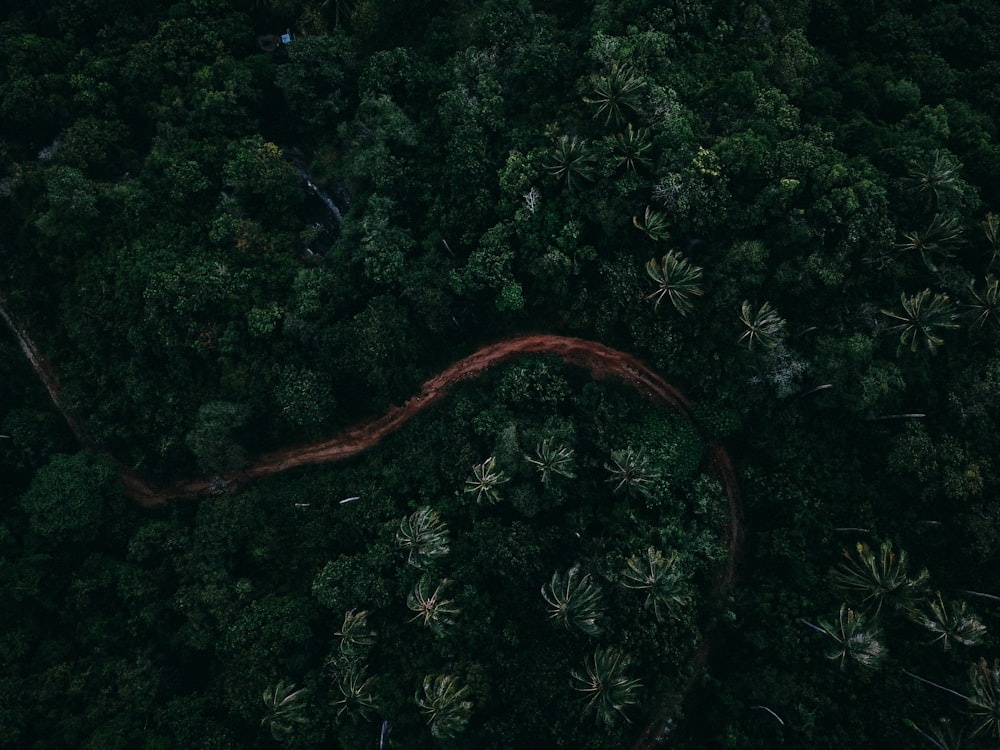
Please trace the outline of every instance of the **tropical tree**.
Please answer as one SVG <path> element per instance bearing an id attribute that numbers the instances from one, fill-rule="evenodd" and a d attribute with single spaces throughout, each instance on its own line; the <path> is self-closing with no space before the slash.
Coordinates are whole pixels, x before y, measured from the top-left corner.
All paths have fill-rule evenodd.
<path id="1" fill-rule="evenodd" d="M 472 467 L 472 476 L 466 480 L 465 493 L 475 493 L 477 505 L 486 500 L 491 503 L 497 503 L 500 499 L 497 487 L 510 480 L 502 470 L 496 468 L 495 457 L 489 457 L 483 462 Z"/>
<path id="2" fill-rule="evenodd" d="M 989 246 L 990 252 L 990 258 L 987 267 L 991 269 L 999 256 L 1000 258 L 1000 215 L 992 213 L 988 213 L 981 224 Z"/>
<path id="3" fill-rule="evenodd" d="M 964 727 L 956 728 L 949 719 L 943 717 L 926 732 L 913 722 L 906 719 L 904 723 L 924 738 L 937 750 L 961 750 L 970 746 L 965 741 Z"/>
<path id="4" fill-rule="evenodd" d="M 648 592 L 644 607 L 652 607 L 658 621 L 663 619 L 664 612 L 670 612 L 676 607 L 686 607 L 690 605 L 692 598 L 687 578 L 678 568 L 679 553 L 673 549 L 667 557 L 650 545 L 643 556 L 632 556 L 626 562 L 625 568 L 622 572 L 621 585 L 626 588 Z"/>
<path id="5" fill-rule="evenodd" d="M 354 720 L 365 720 L 369 718 L 369 713 L 377 707 L 377 703 L 374 693 L 374 687 L 378 678 L 366 676 L 367 667 L 363 665 L 352 664 L 347 668 L 339 672 L 336 682 L 337 693 L 332 701 L 337 710 L 337 719 L 346 716 Z"/>
<path id="6" fill-rule="evenodd" d="M 669 299 L 677 311 L 685 315 L 693 308 L 692 297 L 702 297 L 703 291 L 699 285 L 702 275 L 702 268 L 691 264 L 678 251 L 670 251 L 658 261 L 654 258 L 649 260 L 646 265 L 647 274 L 659 286 L 645 298 L 655 300 L 654 310 L 658 308 L 664 297 Z"/>
<path id="7" fill-rule="evenodd" d="M 608 73 L 592 78 L 593 92 L 590 97 L 583 97 L 586 103 L 596 107 L 595 118 L 603 117 L 605 126 L 613 123 L 617 125 L 625 121 L 629 115 L 635 115 L 639 112 L 638 95 L 646 86 L 645 81 L 636 74 L 630 66 L 614 63 Z"/>
<path id="8" fill-rule="evenodd" d="M 969 709 L 974 725 L 972 737 L 989 735 L 993 742 L 1000 743 L 1000 659 L 995 659 L 992 667 L 982 658 L 969 669 L 969 676 L 973 694 L 968 697 Z"/>
<path id="9" fill-rule="evenodd" d="M 922 589 L 928 578 L 927 570 L 923 569 L 912 579 L 908 572 L 909 562 L 906 550 L 894 551 L 891 540 L 884 540 L 876 553 L 864 542 L 857 543 L 855 556 L 845 549 L 843 561 L 830 572 L 835 586 L 854 592 L 862 597 L 862 602 L 868 606 L 874 617 L 879 614 L 883 606 L 887 603 L 895 609 L 913 612 L 921 596 Z"/>
<path id="10" fill-rule="evenodd" d="M 803 620 L 806 625 L 832 638 L 836 645 L 827 652 L 827 658 L 838 661 L 842 670 L 848 658 L 866 667 L 877 667 L 885 654 L 885 650 L 880 640 L 881 633 L 877 623 L 868 620 L 864 615 L 849 608 L 846 604 L 841 604 L 837 622 L 832 624 L 822 619 L 818 620 L 818 626 Z"/>
<path id="11" fill-rule="evenodd" d="M 990 273 L 985 277 L 985 285 L 982 293 L 976 290 L 974 280 L 970 280 L 968 287 L 975 302 L 963 306 L 971 308 L 976 317 L 972 325 L 982 327 L 988 319 L 1000 326 L 1000 281 Z"/>
<path id="12" fill-rule="evenodd" d="M 902 315 L 882 308 L 882 313 L 901 322 L 888 330 L 900 331 L 900 348 L 908 344 L 911 352 L 916 352 L 923 343 L 932 354 L 936 352 L 937 348 L 943 344 L 943 339 L 937 334 L 940 330 L 957 328 L 957 313 L 947 294 L 935 293 L 932 297 L 929 288 L 909 297 L 902 293 L 900 299 L 903 310 Z"/>
<path id="13" fill-rule="evenodd" d="M 607 481 L 613 486 L 613 490 L 616 494 L 623 490 L 631 496 L 641 495 L 649 496 L 653 489 L 653 484 L 659 477 L 659 472 L 650 466 L 649 460 L 642 449 L 636 451 L 630 446 L 624 450 L 614 450 L 611 455 L 612 464 L 605 464 L 605 469 L 612 474 Z"/>
<path id="14" fill-rule="evenodd" d="M 541 587 L 542 596 L 549 606 L 549 617 L 561 623 L 567 628 L 576 627 L 588 635 L 597 635 L 601 630 L 598 620 L 602 617 L 602 599 L 600 590 L 589 574 L 580 577 L 580 565 L 574 565 L 564 574 L 556 571 L 549 582 Z"/>
<path id="15" fill-rule="evenodd" d="M 535 457 L 525 456 L 525 459 L 536 467 L 540 474 L 542 483 L 548 486 L 555 475 L 571 478 L 576 478 L 572 468 L 574 453 L 573 449 L 564 446 L 554 447 L 551 438 L 546 438 L 536 446 Z"/>
<path id="16" fill-rule="evenodd" d="M 401 548 L 408 550 L 408 563 L 418 568 L 423 568 L 436 558 L 446 555 L 449 551 L 448 528 L 436 510 L 425 505 L 401 520 L 399 530 L 396 535 L 397 542 Z"/>
<path id="17" fill-rule="evenodd" d="M 668 237 L 669 219 L 663 212 L 653 210 L 651 207 L 647 206 L 641 219 L 637 216 L 633 216 L 632 221 L 634 226 L 645 233 L 648 238 L 654 241 L 658 241 Z"/>
<path id="18" fill-rule="evenodd" d="M 344 621 L 340 630 L 334 633 L 339 641 L 338 651 L 350 662 L 364 655 L 374 642 L 376 633 L 369 626 L 367 622 L 367 610 L 358 611 L 352 609 L 345 612 Z"/>
<path id="19" fill-rule="evenodd" d="M 305 699 L 306 688 L 296 689 L 294 685 L 287 685 L 284 681 L 279 681 L 276 686 L 265 689 L 262 696 L 267 711 L 261 721 L 261 727 L 269 727 L 273 738 L 277 740 L 283 740 L 288 738 L 293 734 L 295 726 L 307 723 L 307 718 L 302 715 L 307 703 Z"/>
<path id="20" fill-rule="evenodd" d="M 553 161 L 545 168 L 564 184 L 567 189 L 574 189 L 580 187 L 582 181 L 592 182 L 594 178 L 594 158 L 585 140 L 574 136 L 563 135 L 557 140 L 553 152 Z"/>
<path id="21" fill-rule="evenodd" d="M 944 601 L 940 592 L 936 592 L 936 597 L 926 602 L 929 614 L 921 613 L 916 616 L 916 621 L 934 634 L 933 642 L 941 642 L 945 650 L 949 650 L 953 641 L 963 645 L 970 646 L 979 644 L 986 631 L 986 627 L 981 622 L 976 615 L 968 611 L 967 602 L 960 600 L 948 604 Z"/>
<path id="22" fill-rule="evenodd" d="M 771 349 L 777 346 L 785 328 L 786 323 L 771 306 L 769 302 L 764 302 L 755 313 L 749 300 L 744 300 L 741 307 L 740 319 L 745 327 L 737 342 L 752 350 L 755 343 Z"/>
<path id="23" fill-rule="evenodd" d="M 473 703 L 467 699 L 469 688 L 460 684 L 458 678 L 452 675 L 426 675 L 422 682 L 422 687 L 415 695 L 415 700 L 422 713 L 426 715 L 433 736 L 440 738 L 453 737 L 464 729 L 468 721 Z"/>
<path id="24" fill-rule="evenodd" d="M 910 252 L 918 252 L 928 269 L 936 272 L 937 268 L 933 261 L 933 257 L 948 258 L 953 257 L 951 250 L 961 242 L 963 230 L 958 218 L 947 218 L 938 212 L 933 218 L 930 224 L 922 231 L 912 231 L 903 235 L 904 240 L 896 245 L 898 254 L 904 254 Z"/>
<path id="25" fill-rule="evenodd" d="M 455 605 L 453 600 L 443 598 L 443 591 L 453 582 L 449 579 L 442 579 L 432 593 L 428 593 L 431 582 L 429 577 L 425 575 L 415 585 L 408 595 L 407 600 L 407 605 L 410 610 L 416 613 L 408 622 L 419 621 L 423 626 L 428 627 L 433 633 L 440 633 L 448 626 L 454 624 L 453 616 L 459 613 L 460 609 Z"/>
<path id="26" fill-rule="evenodd" d="M 954 190 L 958 171 L 962 167 L 953 155 L 941 150 L 935 150 L 933 156 L 930 160 L 920 162 L 913 160 L 911 168 L 904 182 L 910 192 L 927 195 L 927 208 L 937 208 L 940 201 L 940 192 Z"/>
<path id="27" fill-rule="evenodd" d="M 645 128 L 634 129 L 632 124 L 628 122 L 625 131 L 615 135 L 610 142 L 612 151 L 617 158 L 616 166 L 624 169 L 629 173 L 636 175 L 640 167 L 649 167 L 650 159 L 644 155 L 651 147 L 649 140 L 649 131 Z"/>
<path id="28" fill-rule="evenodd" d="M 612 725 L 618 716 L 627 718 L 624 712 L 627 707 L 637 702 L 637 693 L 641 685 L 640 680 L 628 678 L 624 672 L 630 661 L 621 650 L 612 647 L 605 649 L 598 648 L 590 658 L 586 661 L 582 672 L 572 671 L 573 688 L 585 694 L 587 708 L 594 711 L 597 719 L 606 725 Z"/>

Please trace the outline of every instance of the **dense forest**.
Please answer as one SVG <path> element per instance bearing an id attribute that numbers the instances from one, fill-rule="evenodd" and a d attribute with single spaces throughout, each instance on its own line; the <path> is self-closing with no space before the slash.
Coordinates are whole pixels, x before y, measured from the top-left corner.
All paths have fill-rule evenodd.
<path id="1" fill-rule="evenodd" d="M 0 748 L 615 748 L 657 746 L 683 748 L 1000 747 L 1000 58 L 1000 6 L 987 0 L 281 0 L 9 0 L 0 13 L 0 437 Z M 410 399 L 429 377 L 484 345 L 529 332 L 591 339 L 641 359 L 687 395 L 695 422 L 616 380 L 599 380 L 544 353 L 497 366 L 349 462 L 299 468 L 240 486 L 227 482 L 269 451 L 328 438 Z M 125 492 L 124 472 L 157 483 L 209 476 L 217 492 L 141 508 Z M 735 561 L 725 495 L 707 444 L 724 445 L 735 466 L 747 527 Z M 53 373 L 54 404 L 18 338 L 28 334 Z"/>

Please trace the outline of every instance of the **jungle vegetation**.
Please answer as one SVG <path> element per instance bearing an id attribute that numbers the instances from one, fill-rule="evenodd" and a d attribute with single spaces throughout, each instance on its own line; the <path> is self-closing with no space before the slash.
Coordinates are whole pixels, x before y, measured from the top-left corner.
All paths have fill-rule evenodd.
<path id="1" fill-rule="evenodd" d="M 670 748 L 996 747 L 1000 741 L 1000 310 L 1000 7 L 988 0 L 443 0 L 52 0 L 11 0 L 0 9 L 0 304 L 22 323 L 59 376 L 61 399 L 89 436 L 81 447 L 6 328 L 0 347 L 0 748 L 373 748 L 389 720 L 388 747 L 628 748 L 667 709 Z M 301 468 L 222 494 L 142 510 L 124 497 L 120 465 L 157 481 L 238 471 L 264 451 L 330 436 L 411 397 L 424 379 L 484 344 L 527 331 L 591 338 L 641 358 L 687 394 L 699 429 L 619 384 L 595 381 L 545 355 L 523 359 L 464 385 L 399 433 L 344 465 Z M 737 586 L 717 589 L 726 558 L 726 505 L 704 448 L 720 440 L 734 459 L 748 519 Z"/>

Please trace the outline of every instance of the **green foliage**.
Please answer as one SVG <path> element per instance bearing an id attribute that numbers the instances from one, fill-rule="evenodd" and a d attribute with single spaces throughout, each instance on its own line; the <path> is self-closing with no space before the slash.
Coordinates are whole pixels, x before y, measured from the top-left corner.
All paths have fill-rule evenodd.
<path id="1" fill-rule="evenodd" d="M 446 628 L 455 624 L 454 616 L 461 612 L 453 600 L 444 598 L 443 594 L 445 589 L 453 582 L 449 579 L 442 579 L 431 593 L 432 578 L 424 574 L 407 595 L 407 607 L 416 614 L 408 621 L 417 622 L 437 634 L 443 633 Z"/>
<path id="2" fill-rule="evenodd" d="M 929 288 L 909 297 L 904 292 L 900 296 L 900 302 L 903 310 L 902 314 L 882 309 L 883 314 L 901 322 L 888 330 L 900 332 L 900 351 L 907 343 L 911 352 L 915 352 L 923 345 L 933 355 L 944 342 L 938 332 L 942 330 L 958 328 L 956 308 L 946 293 L 931 293 Z"/>
<path id="3" fill-rule="evenodd" d="M 599 648 L 586 660 L 583 671 L 575 671 L 571 673 L 574 689 L 583 693 L 586 700 L 586 707 L 594 713 L 598 721 L 606 725 L 612 724 L 621 717 L 627 718 L 625 714 L 626 709 L 637 702 L 637 693 L 641 685 L 640 680 L 629 678 L 625 673 L 630 661 L 622 650 L 613 648 Z"/>
<path id="4" fill-rule="evenodd" d="M 927 569 L 923 569 L 913 578 L 909 572 L 909 556 L 905 550 L 894 550 L 891 540 L 882 540 L 877 553 L 865 542 L 858 542 L 855 548 L 855 555 L 845 549 L 844 560 L 831 571 L 834 585 L 861 597 L 861 601 L 875 617 L 881 612 L 884 604 L 895 610 L 910 612 L 915 610 L 928 577 Z"/>
<path id="5" fill-rule="evenodd" d="M 461 684 L 455 675 L 426 675 L 414 699 L 421 711 L 426 717 L 433 736 L 437 738 L 449 738 L 461 733 L 468 722 L 473 705 L 471 701 L 466 699 L 470 688 Z"/>
<path id="6" fill-rule="evenodd" d="M 969 710 L 974 726 L 972 736 L 984 736 L 996 741 L 1000 740 L 1000 660 L 995 660 L 992 667 L 982 658 L 969 669 L 969 678 L 973 694 L 968 698 Z"/>
<path id="7" fill-rule="evenodd" d="M 688 578 L 678 568 L 679 554 L 675 549 L 666 557 L 658 550 L 650 545 L 643 556 L 632 556 L 627 559 L 625 568 L 622 572 L 620 582 L 624 588 L 647 592 L 645 603 L 647 609 L 652 608 L 657 620 L 662 620 L 667 613 L 674 613 L 675 609 L 684 609 L 690 606 L 693 600 Z"/>
<path id="8" fill-rule="evenodd" d="M 693 265 L 677 251 L 669 251 L 658 263 L 654 257 L 646 265 L 647 274 L 659 287 L 645 297 L 648 299 L 655 299 L 654 309 L 658 309 L 665 296 L 682 315 L 686 315 L 693 307 L 692 297 L 699 297 L 703 295 L 703 291 L 699 284 L 702 274 L 702 268 Z"/>
<path id="9" fill-rule="evenodd" d="M 525 455 L 526 460 L 535 466 L 538 471 L 543 484 L 549 486 L 556 475 L 571 479 L 576 477 L 573 469 L 574 450 L 563 445 L 557 447 L 552 444 L 552 438 L 545 438 L 536 446 L 535 457 Z"/>
<path id="10" fill-rule="evenodd" d="M 744 300 L 741 306 L 740 319 L 745 329 L 738 339 L 738 343 L 752 350 L 755 344 L 768 348 L 773 348 L 777 346 L 784 332 L 786 323 L 771 306 L 769 302 L 765 302 L 755 312 L 752 305 L 748 300 Z"/>
<path id="11" fill-rule="evenodd" d="M 352 609 L 345 612 L 344 621 L 340 629 L 335 634 L 339 641 L 339 653 L 349 663 L 353 663 L 366 654 L 375 641 L 375 631 L 371 629 L 367 621 L 368 611 Z"/>
<path id="12" fill-rule="evenodd" d="M 340 670 L 336 678 L 337 693 L 332 701 L 337 710 L 336 716 L 338 720 L 343 717 L 347 717 L 355 721 L 368 719 L 373 711 L 377 710 L 378 706 L 374 690 L 378 678 L 366 675 L 367 667 L 352 662 L 348 667 Z"/>
<path id="13" fill-rule="evenodd" d="M 594 157 L 585 140 L 574 136 L 563 135 L 557 140 L 552 153 L 552 159 L 546 168 L 566 188 L 572 190 L 581 187 L 584 182 L 592 182 L 595 177 Z"/>
<path id="14" fill-rule="evenodd" d="M 418 568 L 425 568 L 436 559 L 449 553 L 448 538 L 448 529 L 437 511 L 425 506 L 400 521 L 399 530 L 396 535 L 397 542 L 401 548 L 408 550 L 407 562 Z"/>
<path id="15" fill-rule="evenodd" d="M 627 65 L 619 65 L 614 62 L 608 72 L 592 79 L 593 92 L 590 97 L 585 97 L 584 101 L 596 108 L 594 118 L 603 118 L 605 126 L 621 124 L 639 112 L 638 94 L 646 87 L 646 83 Z"/>
<path id="16" fill-rule="evenodd" d="M 979 645 L 987 629 L 975 614 L 969 611 L 966 601 L 945 602 L 940 592 L 936 592 L 936 596 L 925 603 L 927 613 L 922 612 L 916 615 L 916 620 L 934 636 L 932 642 L 940 642 L 945 650 L 949 650 L 953 642 L 967 646 Z"/>
<path id="17" fill-rule="evenodd" d="M 297 725 L 305 724 L 309 719 L 302 715 L 307 705 L 306 688 L 297 688 L 280 680 L 277 684 L 264 690 L 263 695 L 263 701 L 266 708 L 266 714 L 260 723 L 261 727 L 268 727 L 272 736 L 276 740 L 286 740 L 294 735 Z"/>
<path id="18" fill-rule="evenodd" d="M 839 662 L 842 670 L 848 658 L 867 668 L 878 668 L 886 653 L 881 641 L 881 632 L 877 625 L 867 619 L 864 615 L 848 608 L 846 604 L 840 607 L 838 620 L 832 624 L 820 619 L 819 624 L 822 631 L 832 638 L 836 645 L 827 652 L 828 658 Z"/>
<path id="19" fill-rule="evenodd" d="M 470 494 L 475 494 L 476 503 L 481 505 L 484 500 L 491 504 L 497 503 L 501 498 L 498 490 L 498 486 L 509 481 L 509 477 L 502 470 L 497 468 L 495 457 L 491 456 L 481 463 L 473 466 L 472 471 L 472 476 L 466 480 L 464 491 Z"/>
<path id="20" fill-rule="evenodd" d="M 612 485 L 615 493 L 624 491 L 631 496 L 649 496 L 653 489 L 655 480 L 659 478 L 659 472 L 651 466 L 648 458 L 642 449 L 635 451 L 631 446 L 623 450 L 614 450 L 611 454 L 611 464 L 605 464 L 605 468 L 611 475 L 607 480 L 608 484 Z"/>
<path id="21" fill-rule="evenodd" d="M 542 595 L 548 605 L 549 618 L 561 623 L 567 629 L 574 626 L 588 635 L 595 636 L 601 632 L 599 621 L 602 616 L 602 599 L 600 590 L 589 574 L 580 576 L 580 565 L 574 565 L 564 574 L 556 571 L 549 582 L 541 587 Z"/>
<path id="22" fill-rule="evenodd" d="M 209 401 L 199 408 L 194 428 L 186 435 L 185 443 L 196 457 L 201 468 L 208 472 L 224 472 L 245 467 L 250 460 L 245 449 L 233 439 L 232 432 L 246 424 L 251 412 L 247 406 L 225 401 Z"/>

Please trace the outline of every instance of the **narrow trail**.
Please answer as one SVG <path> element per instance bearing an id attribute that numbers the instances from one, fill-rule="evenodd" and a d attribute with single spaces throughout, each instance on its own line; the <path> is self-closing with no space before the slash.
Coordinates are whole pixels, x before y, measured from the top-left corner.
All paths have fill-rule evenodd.
<path id="1" fill-rule="evenodd" d="M 337 462 L 356 456 L 404 426 L 415 415 L 441 401 L 456 384 L 480 377 L 487 369 L 532 354 L 554 355 L 568 365 L 587 370 L 595 380 L 614 379 L 630 385 L 646 400 L 672 409 L 700 433 L 708 453 L 711 473 L 724 490 L 728 501 L 727 564 L 713 592 L 718 598 L 735 584 L 745 539 L 744 511 L 733 463 L 721 443 L 708 439 L 694 418 L 689 400 L 678 390 L 634 356 L 593 341 L 556 335 L 541 334 L 516 336 L 484 347 L 457 361 L 422 384 L 420 391 L 401 406 L 393 406 L 381 416 L 360 423 L 329 439 L 305 445 L 287 447 L 261 455 L 250 468 L 221 477 L 193 479 L 155 486 L 124 466 L 121 477 L 127 493 L 137 504 L 151 509 L 172 499 L 230 492 L 255 479 L 309 464 Z M 58 380 L 48 362 L 38 351 L 18 321 L 7 312 L 0 295 L 0 315 L 15 334 L 20 345 L 48 392 L 51 399 L 83 446 L 95 447 L 80 424 L 60 403 Z M 665 741 L 674 706 L 669 705 L 653 718 L 632 749 L 645 750 Z M 682 696 L 691 687 L 707 660 L 711 643 L 708 632 L 693 658 L 694 673 L 682 690 Z"/>

